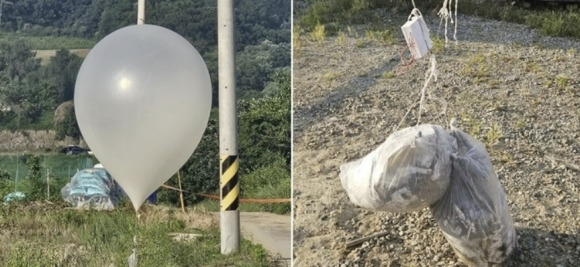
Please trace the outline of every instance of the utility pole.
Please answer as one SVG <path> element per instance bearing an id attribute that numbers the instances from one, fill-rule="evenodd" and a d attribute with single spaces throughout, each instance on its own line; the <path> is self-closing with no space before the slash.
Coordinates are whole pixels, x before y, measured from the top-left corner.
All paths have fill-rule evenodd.
<path id="1" fill-rule="evenodd" d="M 138 9 L 137 24 L 140 25 L 145 23 L 145 0 L 138 0 Z"/>
<path id="2" fill-rule="evenodd" d="M 239 251 L 240 243 L 240 219 L 238 207 L 239 205 L 239 185 L 238 172 L 239 164 L 238 155 L 237 126 L 235 70 L 234 29 L 234 9 L 232 0 L 217 0 L 218 52 L 219 84 L 219 131 L 220 153 L 220 221 L 221 243 L 221 253 L 224 255 Z"/>

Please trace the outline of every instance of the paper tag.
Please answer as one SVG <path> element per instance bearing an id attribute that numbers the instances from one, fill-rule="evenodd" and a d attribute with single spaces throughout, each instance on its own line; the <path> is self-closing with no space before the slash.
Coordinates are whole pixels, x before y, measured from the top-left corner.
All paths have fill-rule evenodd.
<path id="1" fill-rule="evenodd" d="M 401 28 L 405 37 L 407 43 L 412 54 L 415 59 L 419 59 L 426 55 L 432 47 L 432 43 L 430 39 L 429 29 L 421 16 L 413 16 L 410 20 L 405 23 Z"/>

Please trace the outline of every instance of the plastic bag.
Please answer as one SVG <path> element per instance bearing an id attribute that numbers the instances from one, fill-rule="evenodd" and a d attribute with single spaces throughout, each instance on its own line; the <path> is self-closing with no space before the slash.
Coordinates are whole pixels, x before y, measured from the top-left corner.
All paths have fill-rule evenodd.
<path id="1" fill-rule="evenodd" d="M 368 155 L 358 160 L 342 165 L 340 176 L 341 182 L 348 195 L 351 202 L 362 207 L 377 210 L 396 212 L 409 212 L 428 207 L 442 197 L 449 185 L 451 145 L 446 131 L 440 126 L 426 124 L 400 130 L 389 136 L 386 141 Z"/>
<path id="2" fill-rule="evenodd" d="M 95 168 L 97 169 L 86 169 L 79 171 L 72 177 L 71 182 L 66 184 L 61 190 L 61 194 L 64 200 L 69 203 L 78 208 L 91 208 L 99 210 L 112 210 L 117 204 L 119 200 L 120 189 L 105 169 Z"/>
<path id="3" fill-rule="evenodd" d="M 461 131 L 456 129 L 449 133 L 454 152 L 452 156 L 451 181 L 448 192 L 436 203 L 431 208 L 432 214 L 460 260 L 470 266 L 504 266 L 517 247 L 517 239 L 516 234 L 506 201 L 506 197 L 483 144 Z"/>

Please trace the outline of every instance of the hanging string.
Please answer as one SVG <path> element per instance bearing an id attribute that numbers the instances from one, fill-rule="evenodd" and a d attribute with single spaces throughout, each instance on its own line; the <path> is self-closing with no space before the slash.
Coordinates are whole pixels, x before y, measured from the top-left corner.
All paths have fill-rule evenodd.
<path id="1" fill-rule="evenodd" d="M 430 93 L 427 89 L 428 84 L 433 78 L 437 81 L 438 72 L 436 67 L 437 63 L 434 55 L 430 55 L 430 69 L 426 72 L 425 79 L 426 79 L 423 87 L 421 91 L 421 95 L 419 101 L 412 104 L 403 117 L 399 123 L 394 129 L 393 132 L 397 131 L 403 123 L 410 112 L 415 106 L 419 105 L 418 118 L 416 125 L 419 125 L 421 120 L 421 114 L 424 109 L 424 105 L 425 99 L 426 94 L 429 94 L 429 98 L 431 99 Z M 446 110 L 446 102 L 441 100 L 444 104 Z"/>
<path id="2" fill-rule="evenodd" d="M 132 253 L 128 258 L 128 266 L 131 267 L 137 267 L 138 265 L 138 260 L 136 251 L 137 249 L 137 237 L 139 233 L 139 224 L 141 215 L 137 210 L 136 215 L 136 217 L 135 234 L 133 238 L 133 246 Z"/>
<path id="3" fill-rule="evenodd" d="M 453 18 L 453 13 L 449 10 L 452 10 L 452 3 L 454 0 L 444 0 L 443 7 L 439 10 L 438 14 L 441 18 L 439 27 L 441 27 L 441 23 L 444 18 L 445 20 L 445 44 L 447 47 L 448 41 L 447 33 L 448 23 L 448 19 L 453 24 L 455 24 L 453 37 L 456 45 L 457 43 L 457 16 L 458 2 L 459 1 L 455 0 L 455 20 Z"/>
<path id="4" fill-rule="evenodd" d="M 426 80 L 424 85 L 421 91 L 421 97 L 419 103 L 419 109 L 417 125 L 419 125 L 420 124 L 422 111 L 426 108 L 424 108 L 424 103 L 426 91 L 427 86 L 432 78 L 434 78 L 436 82 L 438 73 L 436 67 L 437 62 L 434 55 L 431 55 L 430 59 L 431 67 L 426 74 Z"/>

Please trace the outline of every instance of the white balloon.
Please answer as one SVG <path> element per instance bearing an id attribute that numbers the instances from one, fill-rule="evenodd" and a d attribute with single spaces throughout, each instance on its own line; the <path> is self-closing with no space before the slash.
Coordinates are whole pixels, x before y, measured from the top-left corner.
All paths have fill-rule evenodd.
<path id="1" fill-rule="evenodd" d="M 106 168 L 128 195 L 137 211 L 148 196 L 173 175 L 189 158 L 200 141 L 207 125 L 211 107 L 211 84 L 209 72 L 201 56 L 190 43 L 176 33 L 163 27 L 145 24 L 125 27 L 110 34 L 96 44 L 85 59 L 79 71 L 76 82 L 74 100 L 76 116 L 82 135 L 86 142 L 97 158 Z"/>

